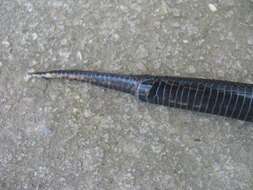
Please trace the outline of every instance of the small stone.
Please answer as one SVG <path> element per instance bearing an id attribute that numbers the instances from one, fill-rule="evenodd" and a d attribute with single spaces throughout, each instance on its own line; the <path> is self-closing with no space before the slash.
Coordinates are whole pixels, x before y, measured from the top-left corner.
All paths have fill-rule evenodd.
<path id="1" fill-rule="evenodd" d="M 165 1 L 162 1 L 161 3 L 160 14 L 163 15 L 167 15 L 168 13 L 168 7 Z"/>
<path id="2" fill-rule="evenodd" d="M 119 6 L 120 10 L 121 10 L 125 12 L 127 12 L 128 8 L 126 6 L 122 5 Z"/>
<path id="3" fill-rule="evenodd" d="M 32 12 L 33 10 L 33 5 L 30 3 L 26 3 L 25 6 L 28 12 Z"/>
<path id="4" fill-rule="evenodd" d="M 67 45 L 68 41 L 65 37 L 64 39 L 61 40 L 61 45 Z"/>
<path id="5" fill-rule="evenodd" d="M 35 40 L 39 37 L 38 36 L 37 33 L 33 33 L 32 35 L 32 39 Z"/>
<path id="6" fill-rule="evenodd" d="M 1 61 L 0 63 L 0 67 L 4 66 L 3 65 Z"/>
<path id="7" fill-rule="evenodd" d="M 247 43 L 248 41 L 248 45 L 253 45 L 253 36 L 252 36 L 250 38 L 249 36 Z"/>
<path id="8" fill-rule="evenodd" d="M 6 46 L 4 47 L 9 47 L 10 46 L 10 42 L 7 41 L 7 40 L 3 40 L 5 41 L 2 41 L 2 45 Z"/>
<path id="9" fill-rule="evenodd" d="M 216 12 L 217 11 L 217 7 L 213 4 L 209 3 L 211 4 L 208 4 L 209 9 L 213 12 Z"/>
<path id="10" fill-rule="evenodd" d="M 89 110 L 85 110 L 83 113 L 84 117 L 89 118 L 94 114 Z"/>
<path id="11" fill-rule="evenodd" d="M 79 109 L 77 108 L 73 108 L 73 113 L 76 113 L 74 114 L 79 113 Z"/>
<path id="12" fill-rule="evenodd" d="M 77 53 L 77 58 L 80 60 L 82 60 L 83 56 L 82 58 L 82 54 L 79 50 Z"/>
<path id="13" fill-rule="evenodd" d="M 36 60 L 32 60 L 31 65 L 32 66 L 34 66 L 38 64 Z"/>
<path id="14" fill-rule="evenodd" d="M 188 71 L 191 73 L 195 73 L 196 72 L 196 68 L 194 66 L 190 65 Z"/>
<path id="15" fill-rule="evenodd" d="M 113 34 L 113 39 L 116 41 L 118 41 L 120 37 L 118 34 Z"/>

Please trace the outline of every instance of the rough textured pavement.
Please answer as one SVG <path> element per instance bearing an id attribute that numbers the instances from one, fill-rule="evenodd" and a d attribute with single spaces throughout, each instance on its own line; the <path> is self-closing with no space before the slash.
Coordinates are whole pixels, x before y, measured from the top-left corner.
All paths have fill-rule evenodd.
<path id="1" fill-rule="evenodd" d="M 142 74 L 161 74 L 221 79 L 253 83 L 253 0 L 247 0 L 198 0 L 134 0 L 130 1 L 112 0 L 0 0 L 0 189 L 6 190 L 23 189 L 33 190 L 56 189 L 70 190 L 74 189 L 139 190 L 209 189 L 246 190 L 253 189 L 253 124 L 219 117 L 139 103 L 135 98 L 128 95 L 74 82 L 34 80 L 27 81 L 26 73 L 33 70 L 64 69 L 83 69 Z"/>

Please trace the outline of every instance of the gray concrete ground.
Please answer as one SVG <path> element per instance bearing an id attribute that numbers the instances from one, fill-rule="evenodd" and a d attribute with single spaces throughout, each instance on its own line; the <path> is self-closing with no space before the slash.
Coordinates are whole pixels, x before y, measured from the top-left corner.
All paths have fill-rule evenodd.
<path id="1" fill-rule="evenodd" d="M 44 189 L 85 189 L 89 190 L 102 189 L 140 190 L 209 189 L 245 190 L 253 188 L 253 124 L 209 115 L 159 107 L 138 102 L 131 96 L 75 82 L 33 80 L 27 81 L 25 76 L 27 72 L 33 70 L 64 69 L 84 69 L 139 74 L 143 73 L 188 76 L 221 79 L 253 83 L 253 0 L 247 0 L 134 0 L 130 1 L 112 0 L 0 0 L 0 176 L 0 189 Z"/>

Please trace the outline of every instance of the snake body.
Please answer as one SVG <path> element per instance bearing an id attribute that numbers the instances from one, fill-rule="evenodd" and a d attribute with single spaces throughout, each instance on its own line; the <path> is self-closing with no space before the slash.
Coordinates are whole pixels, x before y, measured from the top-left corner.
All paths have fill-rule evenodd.
<path id="1" fill-rule="evenodd" d="M 92 71 L 68 70 L 54 70 L 50 71 L 29 73 L 32 77 L 36 77 L 48 79 L 64 79 L 81 81 L 127 93 L 131 94 L 137 97 L 139 100 L 155 104 L 178 108 L 195 111 L 218 115 L 251 122 L 253 121 L 253 85 L 242 83 L 217 80 L 204 79 L 163 76 L 143 75 L 131 75 L 111 73 L 107 73 Z"/>

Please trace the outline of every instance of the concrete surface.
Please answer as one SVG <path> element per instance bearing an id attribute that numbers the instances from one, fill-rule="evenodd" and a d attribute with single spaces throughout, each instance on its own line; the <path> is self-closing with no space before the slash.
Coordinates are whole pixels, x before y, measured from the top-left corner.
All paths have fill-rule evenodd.
<path id="1" fill-rule="evenodd" d="M 253 0 L 198 0 L 134 0 L 130 1 L 112 0 L 0 0 L 0 176 L 0 189 L 7 190 L 39 189 L 88 190 L 102 189 L 109 190 L 173 190 L 177 189 L 242 190 L 253 189 L 253 124 L 202 114 L 154 106 L 138 102 L 131 96 L 74 82 L 33 80 L 27 81 L 25 76 L 28 71 L 54 69 L 86 69 L 127 73 L 141 73 L 175 75 L 223 79 L 244 82 L 253 82 Z"/>

